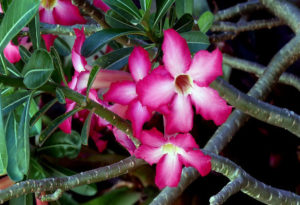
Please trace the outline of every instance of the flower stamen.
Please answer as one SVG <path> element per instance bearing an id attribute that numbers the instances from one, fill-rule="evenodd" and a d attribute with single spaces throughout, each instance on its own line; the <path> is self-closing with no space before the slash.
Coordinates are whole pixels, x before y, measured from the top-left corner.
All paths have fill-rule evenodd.
<path id="1" fill-rule="evenodd" d="M 41 3 L 42 7 L 47 8 L 45 9 L 50 9 L 54 8 L 57 2 L 57 0 L 42 0 Z"/>
<path id="2" fill-rule="evenodd" d="M 178 75 L 175 80 L 175 90 L 178 92 L 176 93 L 187 94 L 192 86 L 192 80 L 189 75 L 181 74 L 183 75 Z"/>

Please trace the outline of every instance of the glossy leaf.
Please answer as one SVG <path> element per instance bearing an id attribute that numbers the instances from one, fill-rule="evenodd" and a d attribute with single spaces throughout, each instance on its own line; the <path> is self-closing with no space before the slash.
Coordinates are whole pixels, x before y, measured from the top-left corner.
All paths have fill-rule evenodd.
<path id="1" fill-rule="evenodd" d="M 98 58 L 94 63 L 105 69 L 114 70 L 118 70 L 125 66 L 128 62 L 129 55 L 130 55 L 133 49 L 133 48 L 131 47 L 127 48 L 122 48 L 109 53 Z"/>
<path id="2" fill-rule="evenodd" d="M 49 137 L 41 148 L 38 149 L 38 152 L 42 154 L 46 154 L 57 158 L 64 158 L 62 157 L 75 158 L 79 154 L 81 147 L 81 138 L 79 134 L 75 131 L 72 131 L 71 134 L 67 134 L 61 131 L 58 131 Z"/>
<path id="3" fill-rule="evenodd" d="M 26 90 L 18 90 L 13 93 L 5 96 L 7 97 L 3 98 L 2 105 L 2 110 L 4 116 L 13 110 L 17 107 L 22 104 L 27 100 L 29 95 L 30 95 L 30 92 Z M 34 93 L 37 94 L 39 93 Z"/>
<path id="4" fill-rule="evenodd" d="M 47 126 L 43 131 L 39 137 L 39 145 L 41 146 L 47 139 L 58 127 L 61 123 L 69 117 L 76 113 L 77 112 L 81 110 L 81 108 L 78 108 L 66 113 L 58 117 L 54 120 L 53 119 L 52 123 Z"/>
<path id="5" fill-rule="evenodd" d="M 9 205 L 32 205 L 33 203 L 33 195 L 31 192 L 30 194 L 21 196 L 17 198 L 14 198 L 9 201 Z"/>
<path id="6" fill-rule="evenodd" d="M 152 0 L 139 0 L 140 2 L 141 7 L 144 11 L 149 10 L 147 9 L 151 7 L 151 4 Z"/>
<path id="7" fill-rule="evenodd" d="M 56 96 L 57 98 L 59 103 L 61 104 L 65 104 L 66 102 L 65 97 L 63 92 L 60 88 L 56 88 Z"/>
<path id="8" fill-rule="evenodd" d="M 35 51 L 24 68 L 22 72 L 24 76 L 24 80 L 23 81 L 26 87 L 30 89 L 34 89 L 38 88 L 47 82 L 52 73 L 54 69 L 54 67 L 52 59 L 50 55 L 47 51 L 43 49 L 40 49 Z"/>
<path id="9" fill-rule="evenodd" d="M 181 33 L 181 36 L 186 39 L 187 42 L 190 50 L 193 53 L 195 53 L 200 50 L 204 50 L 207 49 L 210 44 L 209 39 L 206 35 L 199 31 L 191 31 L 189 32 Z"/>
<path id="10" fill-rule="evenodd" d="M 205 33 L 209 30 L 212 25 L 214 20 L 214 15 L 209 11 L 207 11 L 203 13 L 200 17 L 197 23 L 198 23 L 199 30 L 203 33 Z"/>
<path id="11" fill-rule="evenodd" d="M 2 99 L 0 94 L 0 176 L 6 173 L 6 170 L 8 162 L 8 155 L 6 145 L 5 132 L 4 127 L 4 123 L 2 113 Z"/>
<path id="12" fill-rule="evenodd" d="M 40 134 L 42 129 L 42 121 L 41 119 L 39 120 L 32 126 L 31 127 L 29 122 L 30 129 L 29 136 L 32 137 L 30 136 L 35 136 Z M 35 101 L 33 99 L 30 106 L 29 114 L 30 118 L 30 119 L 39 111 L 39 107 Z"/>
<path id="13" fill-rule="evenodd" d="M 66 82 L 65 75 L 63 69 L 61 60 L 59 55 L 57 51 L 54 47 L 51 47 L 50 53 L 52 57 L 54 66 L 55 70 L 56 69 L 60 76 L 61 80 L 62 81 L 63 81 L 65 86 L 68 86 L 68 83 Z"/>
<path id="14" fill-rule="evenodd" d="M 86 94 L 87 98 L 89 97 L 89 93 L 93 83 L 97 75 L 101 68 L 102 67 L 96 66 L 94 66 L 90 72 L 89 78 L 87 83 Z"/>
<path id="15" fill-rule="evenodd" d="M 42 166 L 41 166 L 37 160 L 38 159 L 31 158 L 30 161 L 30 171 L 28 177 L 30 179 L 43 179 L 47 177 L 47 175 L 45 171 Z"/>
<path id="16" fill-rule="evenodd" d="M 16 36 L 19 31 L 30 22 L 30 20 L 34 17 L 38 10 L 40 2 L 39 0 L 14 0 L 9 6 L 4 17 L 0 26 L 0 53 L 3 53 L 2 52 L 5 47 L 14 36 Z"/>
<path id="17" fill-rule="evenodd" d="M 30 126 L 32 126 L 47 112 L 57 101 L 56 97 L 55 99 L 54 99 L 50 101 L 41 108 L 32 116 L 30 122 Z"/>
<path id="18" fill-rule="evenodd" d="M 176 31 L 180 33 L 185 32 L 191 31 L 194 23 L 194 21 L 193 17 L 189 14 L 184 14 L 176 23 L 173 27 Z"/>
<path id="19" fill-rule="evenodd" d="M 30 39 L 32 43 L 34 51 L 35 50 L 41 48 L 41 43 L 40 26 L 40 22 L 39 13 L 37 12 L 35 16 L 31 21 L 29 24 L 29 33 Z"/>
<path id="20" fill-rule="evenodd" d="M 31 56 L 31 54 L 23 45 L 19 45 L 19 49 L 20 55 L 22 60 L 25 64 L 28 63 L 29 60 Z"/>
<path id="21" fill-rule="evenodd" d="M 192 15 L 193 12 L 194 0 L 176 0 L 176 10 L 177 18 L 181 18 L 184 14 L 188 14 Z"/>
<path id="22" fill-rule="evenodd" d="M 71 49 L 69 45 L 65 40 L 60 37 L 57 37 L 54 42 L 54 48 L 56 49 L 59 54 L 60 55 L 65 57 L 66 56 L 70 55 L 71 51 Z"/>
<path id="23" fill-rule="evenodd" d="M 28 98 L 21 117 L 18 128 L 17 135 L 17 141 L 18 139 L 17 147 L 18 153 L 17 151 L 18 158 L 17 156 L 17 161 L 20 171 L 25 175 L 27 175 L 29 169 L 30 155 L 29 133 L 29 125 L 30 117 L 29 115 L 31 102 L 33 95 L 33 91 L 29 96 Z"/>
<path id="24" fill-rule="evenodd" d="M 92 116 L 93 116 L 93 111 L 94 110 L 90 111 L 83 125 L 81 133 L 81 141 L 83 145 L 88 145 L 88 140 L 90 128 Z"/>
<path id="25" fill-rule="evenodd" d="M 130 30 L 137 30 L 138 28 L 138 27 L 133 25 L 125 19 L 119 15 L 113 10 L 108 10 L 105 16 L 105 19 L 108 24 L 113 28 L 127 29 Z"/>
<path id="26" fill-rule="evenodd" d="M 85 41 L 82 47 L 81 52 L 83 56 L 88 57 L 92 55 L 102 48 L 101 47 L 109 42 L 114 39 L 118 37 L 133 34 L 137 34 L 137 31 L 130 31 L 123 29 L 105 29 L 95 33 L 85 40 Z"/>
<path id="27" fill-rule="evenodd" d="M 24 175 L 23 174 L 19 168 L 18 163 L 18 150 L 17 128 L 17 125 L 14 112 L 11 112 L 8 117 L 8 119 L 6 125 L 6 142 L 8 154 L 8 160 L 7 173 L 10 178 L 11 179 L 16 182 L 22 180 Z"/>
<path id="28" fill-rule="evenodd" d="M 157 6 L 156 12 L 157 10 L 155 17 L 152 27 L 153 28 L 154 28 L 167 12 L 172 5 L 175 1 L 176 0 L 156 0 L 156 8 Z"/>
<path id="29" fill-rule="evenodd" d="M 3 60 L 0 64 L 0 71 L 4 69 L 3 67 L 4 65 L 9 72 L 11 74 L 16 77 L 21 77 L 22 75 L 19 71 L 14 65 L 15 64 L 10 63 L 3 55 L 3 54 L 0 53 L 0 58 L 4 59 Z"/>

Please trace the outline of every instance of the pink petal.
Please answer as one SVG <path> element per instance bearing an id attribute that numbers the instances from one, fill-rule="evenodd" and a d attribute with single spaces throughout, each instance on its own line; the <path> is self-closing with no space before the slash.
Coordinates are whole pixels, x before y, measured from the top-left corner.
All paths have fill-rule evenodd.
<path id="1" fill-rule="evenodd" d="M 152 115 L 152 113 L 136 99 L 137 100 L 134 100 L 129 104 L 127 112 L 127 119 L 131 120 L 133 131 L 134 136 L 139 139 L 140 138 L 140 134 L 142 130 L 144 123 L 150 120 Z"/>
<path id="2" fill-rule="evenodd" d="M 128 60 L 130 72 L 134 80 L 137 82 L 142 79 L 148 74 L 151 69 L 151 64 L 148 52 L 143 48 L 141 47 L 135 47 L 133 51 L 129 57 L 129 60 Z"/>
<path id="3" fill-rule="evenodd" d="M 155 147 L 160 147 L 167 143 L 167 141 L 164 137 L 162 133 L 157 130 L 156 128 L 152 128 L 151 130 L 146 130 L 142 131 L 142 133 L 140 139 L 141 143 L 148 146 Z"/>
<path id="4" fill-rule="evenodd" d="M 21 58 L 19 51 L 18 46 L 14 45 L 11 40 L 4 49 L 4 55 L 6 58 L 10 63 L 14 63 L 18 62 Z"/>
<path id="5" fill-rule="evenodd" d="M 128 106 L 115 103 L 115 104 L 109 107 L 109 111 L 110 110 L 115 113 L 122 118 L 126 119 L 126 113 L 128 109 Z"/>
<path id="6" fill-rule="evenodd" d="M 134 155 L 138 158 L 143 159 L 151 165 L 155 164 L 155 163 L 159 162 L 159 161 L 163 155 L 163 153 L 162 148 L 158 147 L 159 148 L 153 147 L 152 147 L 145 145 L 142 144 L 134 153 Z"/>
<path id="7" fill-rule="evenodd" d="M 59 128 L 64 132 L 68 134 L 72 133 L 71 132 L 72 122 L 72 116 L 71 116 L 68 118 L 59 125 Z M 76 104 L 76 102 L 71 102 L 70 104 L 66 104 L 66 112 L 68 112 L 74 109 L 74 108 Z"/>
<path id="8" fill-rule="evenodd" d="M 81 92 L 84 91 L 87 87 L 87 83 L 89 78 L 90 72 L 88 71 L 82 71 L 84 72 L 80 72 L 78 75 L 78 80 L 77 82 L 74 90 L 79 91 L 77 92 Z"/>
<path id="9" fill-rule="evenodd" d="M 135 152 L 136 148 L 134 144 L 130 138 L 124 133 L 118 129 L 117 128 L 113 128 L 113 132 L 115 136 L 117 141 L 124 147 L 128 150 L 131 155 Z"/>
<path id="10" fill-rule="evenodd" d="M 43 34 L 42 37 L 45 42 L 46 47 L 48 51 L 50 51 L 50 47 L 54 44 L 54 42 L 57 37 L 56 35 L 48 34 Z"/>
<path id="11" fill-rule="evenodd" d="M 213 88 L 205 87 L 200 87 L 196 85 L 195 85 L 192 90 L 191 97 L 192 103 L 195 105 L 196 109 L 196 113 L 201 114 L 204 119 L 208 120 L 212 120 L 214 121 L 216 125 L 220 125 L 225 122 L 228 117 L 231 113 L 232 107 L 227 105 L 226 101 L 220 97 L 217 91 L 212 89 Z"/>
<path id="12" fill-rule="evenodd" d="M 111 84 L 111 83 L 125 81 L 132 81 L 132 79 L 131 75 L 127 72 L 115 70 L 100 70 L 98 73 L 92 86 L 92 88 L 97 89 L 105 88 L 109 88 Z"/>
<path id="13" fill-rule="evenodd" d="M 191 134 L 187 133 L 183 134 L 178 134 L 174 137 L 170 137 L 169 139 L 170 143 L 174 144 L 175 145 L 184 149 L 188 149 L 199 148 L 198 144 L 196 142 Z"/>
<path id="14" fill-rule="evenodd" d="M 153 73 L 152 73 L 141 80 L 137 83 L 137 92 L 140 100 L 144 105 L 148 106 L 153 109 L 157 109 L 163 105 L 165 105 L 169 103 L 173 97 L 175 93 L 174 80 L 168 73 L 168 75 L 162 74 L 162 75 L 157 72 Z"/>
<path id="15" fill-rule="evenodd" d="M 57 24 L 65 25 L 84 24 L 86 23 L 86 21 L 81 15 L 79 10 L 76 6 L 72 5 L 71 0 L 58 0 L 57 4 L 56 5 L 53 9 L 53 15 Z"/>
<path id="16" fill-rule="evenodd" d="M 156 171 L 155 182 L 157 186 L 161 189 L 167 186 L 172 187 L 176 187 L 178 184 L 180 180 L 182 169 L 182 165 L 179 159 L 177 154 L 172 155 L 170 154 L 166 154 L 161 158 L 156 167 Z"/>
<path id="17" fill-rule="evenodd" d="M 170 104 L 170 109 L 171 109 L 169 114 L 165 115 L 166 123 L 166 133 L 170 134 L 180 132 L 184 132 L 182 133 L 188 132 L 192 129 L 193 125 L 193 111 L 190 98 L 189 96 L 185 96 L 180 94 L 176 94 L 174 99 L 171 105 Z"/>
<path id="18" fill-rule="evenodd" d="M 39 11 L 40 21 L 44 23 L 52 24 L 56 24 L 56 22 L 53 16 L 53 14 L 52 10 L 46 9 L 42 7 L 40 7 Z"/>
<path id="19" fill-rule="evenodd" d="M 211 157 L 207 155 L 205 155 L 199 150 L 190 150 L 183 154 L 180 154 L 179 157 L 185 166 L 187 167 L 191 166 L 197 169 L 201 176 L 206 176 L 211 170 Z"/>
<path id="20" fill-rule="evenodd" d="M 96 7 L 101 9 L 102 11 L 106 12 L 111 9 L 110 8 L 110 7 L 101 0 L 94 0 L 93 3 L 95 7 L 96 5 Z"/>
<path id="21" fill-rule="evenodd" d="M 0 13 L 3 13 L 3 11 L 0 3 Z"/>
<path id="22" fill-rule="evenodd" d="M 189 70 L 188 70 L 186 74 L 190 75 L 195 82 L 200 86 L 207 86 L 218 77 L 222 75 L 222 53 L 218 50 L 220 49 L 216 49 L 211 53 L 205 50 L 202 50 L 196 53 L 192 61 L 192 63 Z"/>
<path id="23" fill-rule="evenodd" d="M 75 90 L 75 89 L 77 85 L 79 73 L 75 71 L 74 76 L 73 74 L 72 79 L 68 84 L 69 88 L 73 90 Z"/>
<path id="24" fill-rule="evenodd" d="M 118 103 L 124 105 L 128 105 L 131 101 L 137 97 L 136 91 L 136 87 L 135 83 L 128 81 L 124 81 L 122 82 L 112 83 L 107 93 L 103 95 L 104 100 L 106 101 Z"/>
<path id="25" fill-rule="evenodd" d="M 81 55 L 80 50 L 81 52 L 81 48 L 85 40 L 84 30 L 83 28 L 80 30 L 75 28 L 74 30 L 76 35 L 76 37 L 72 50 L 72 62 L 74 67 L 77 72 L 81 72 L 86 70 L 85 67 L 87 64 L 87 63 L 86 59 L 82 56 Z"/>
<path id="26" fill-rule="evenodd" d="M 189 49 L 187 44 L 184 38 L 179 35 L 176 31 L 172 29 L 169 29 L 164 31 L 164 38 L 162 46 L 163 54 L 163 61 L 166 68 L 171 74 L 174 77 L 185 72 L 189 68 L 191 61 L 191 57 Z"/>
<path id="27" fill-rule="evenodd" d="M 98 139 L 99 140 L 95 141 L 95 144 L 97 148 L 100 153 L 104 151 L 106 149 L 108 141 L 106 141 Z"/>

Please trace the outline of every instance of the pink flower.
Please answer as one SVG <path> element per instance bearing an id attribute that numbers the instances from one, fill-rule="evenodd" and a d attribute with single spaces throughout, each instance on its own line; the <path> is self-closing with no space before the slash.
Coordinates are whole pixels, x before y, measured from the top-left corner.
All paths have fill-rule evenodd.
<path id="1" fill-rule="evenodd" d="M 94 6 L 101 9 L 102 11 L 106 12 L 111 9 L 110 8 L 110 7 L 101 0 L 94 0 L 93 2 Z"/>
<path id="2" fill-rule="evenodd" d="M 198 51 L 192 60 L 186 41 L 173 29 L 164 30 L 164 39 L 162 47 L 163 53 L 163 60 L 164 66 L 160 67 L 158 71 L 153 72 L 138 83 L 137 88 L 137 92 L 143 105 L 149 106 L 151 109 L 157 110 L 168 104 L 170 111 L 165 113 L 166 121 L 166 133 L 186 132 L 191 131 L 193 124 L 193 113 L 192 104 L 196 109 L 196 113 L 202 115 L 204 119 L 214 121 L 216 125 L 222 124 L 227 118 L 230 113 L 232 108 L 226 104 L 226 101 L 222 99 L 216 91 L 208 87 L 211 82 L 218 76 L 222 75 L 222 57 L 221 52 L 217 49 L 210 53 L 207 51 Z"/>
<path id="3" fill-rule="evenodd" d="M 19 51 L 18 46 L 14 45 L 11 40 L 4 49 L 4 55 L 6 58 L 10 63 L 14 63 L 18 62 L 21 58 Z"/>
<path id="4" fill-rule="evenodd" d="M 42 22 L 50 24 L 70 25 L 79 24 L 85 24 L 86 20 L 80 15 L 80 11 L 79 10 L 76 6 L 72 5 L 71 0 L 42 0 L 40 6 L 39 10 L 40 20 Z M 57 36 L 55 36 L 50 34 L 41 35 L 44 40 L 48 51 L 50 48 L 50 46 L 52 46 L 54 41 Z"/>
<path id="5" fill-rule="evenodd" d="M 172 137 L 166 138 L 158 131 L 155 128 L 149 131 L 144 131 L 142 132 L 140 140 L 142 144 L 135 152 L 135 157 L 143 159 L 151 165 L 153 164 L 157 164 L 156 169 L 155 184 L 161 189 L 167 186 L 172 187 L 176 187 L 180 180 L 182 169 L 182 165 L 189 167 L 191 166 L 197 169 L 199 173 L 203 176 L 207 175 L 211 169 L 211 160 L 210 156 L 204 155 L 200 150 L 193 137 L 189 134 L 178 134 Z"/>
<path id="6" fill-rule="evenodd" d="M 86 68 L 87 63 L 86 59 L 82 56 L 81 55 L 81 48 L 85 40 L 84 30 L 83 26 L 82 29 L 74 29 L 76 37 L 72 50 L 72 62 L 74 67 L 77 72 L 81 72 L 83 71 L 90 70 L 90 67 L 88 67 Z"/>
<path id="7" fill-rule="evenodd" d="M 126 113 L 126 118 L 132 122 L 133 131 L 135 137 L 139 138 L 140 133 L 145 122 L 149 121 L 152 115 L 152 111 L 147 108 L 147 107 L 142 105 L 138 98 L 136 91 L 136 83 L 138 82 L 146 76 L 147 76 L 151 69 L 151 63 L 147 51 L 141 47 L 135 47 L 129 58 L 129 66 L 130 72 L 135 82 L 128 81 L 124 81 L 120 82 L 112 83 L 108 92 L 103 96 L 104 100 L 116 103 L 123 105 L 128 105 L 128 109 Z"/>

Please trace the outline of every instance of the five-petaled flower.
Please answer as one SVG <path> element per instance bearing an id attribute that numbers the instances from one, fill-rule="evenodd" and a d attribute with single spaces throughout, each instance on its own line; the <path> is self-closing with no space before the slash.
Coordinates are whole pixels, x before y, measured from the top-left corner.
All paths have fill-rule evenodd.
<path id="1" fill-rule="evenodd" d="M 138 83 L 137 88 L 137 92 L 143 105 L 145 105 L 155 110 L 161 109 L 162 106 L 169 105 L 169 111 L 165 113 L 166 121 L 166 133 L 188 132 L 192 129 L 193 123 L 193 114 L 192 103 L 195 107 L 197 113 L 202 115 L 204 119 L 214 121 L 216 125 L 222 124 L 227 118 L 231 112 L 231 107 L 227 105 L 225 100 L 221 98 L 216 91 L 208 87 L 211 82 L 218 76 L 222 75 L 222 57 L 221 52 L 217 49 L 211 53 L 203 50 L 196 53 L 192 60 L 187 43 L 174 29 L 169 29 L 164 32 L 164 38 L 162 46 L 163 54 L 163 61 L 164 65 L 157 70 L 157 72 L 153 72 Z"/>
<path id="2" fill-rule="evenodd" d="M 207 175 L 211 169 L 211 160 L 210 156 L 205 155 L 200 151 L 198 146 L 193 137 L 189 133 L 183 134 L 178 134 L 174 136 L 168 137 L 164 137 L 163 134 L 158 131 L 154 127 L 154 129 L 147 131 L 143 131 L 141 135 L 140 140 L 142 144 L 135 152 L 135 156 L 143 159 L 151 165 L 153 164 L 157 164 L 156 169 L 155 184 L 161 189 L 167 186 L 172 187 L 177 186 L 180 180 L 182 168 L 182 164 L 189 168 L 191 166 L 197 169 L 199 173 L 203 176 Z"/>

